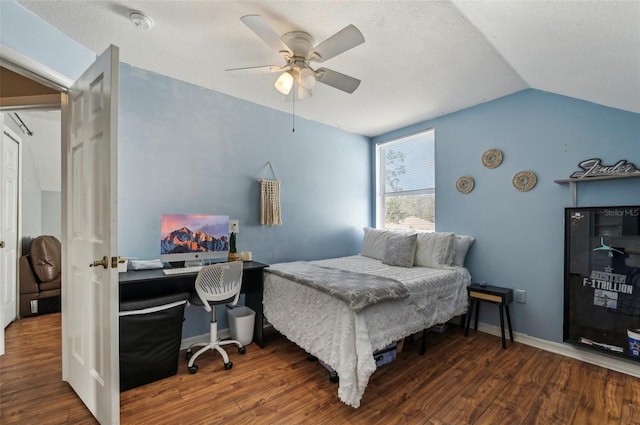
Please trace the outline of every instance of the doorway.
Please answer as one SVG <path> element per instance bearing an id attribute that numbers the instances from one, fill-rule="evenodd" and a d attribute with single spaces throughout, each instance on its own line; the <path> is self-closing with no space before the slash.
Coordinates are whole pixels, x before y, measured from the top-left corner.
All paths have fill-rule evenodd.
<path id="1" fill-rule="evenodd" d="M 53 97 L 58 99 L 56 106 L 62 109 L 61 125 L 63 145 L 61 155 L 62 183 L 62 260 L 63 285 L 62 298 L 62 379 L 67 381 L 95 417 L 102 423 L 119 423 L 118 308 L 117 231 L 117 135 L 119 64 L 119 48 L 111 45 L 93 62 L 77 80 L 65 85 L 57 84 L 61 90 Z M 47 81 L 46 74 L 41 74 L 41 66 L 36 66 L 20 54 L 20 62 Z M 104 259 L 105 269 L 88 267 L 100 258 L 111 258 L 111 265 Z M 7 105 L 0 98 L 0 110 L 8 110 Z M 53 87 L 61 79 L 53 77 Z M 35 108 L 29 101 L 20 103 Z M 0 55 L 0 64 L 4 64 L 3 55 Z M 1 328 L 0 339 L 5 337 Z M 40 96 L 46 99 L 52 96 Z"/>
<path id="2" fill-rule="evenodd" d="M 22 110 L 18 111 L 5 112 L 5 125 L 9 124 L 16 133 L 19 125 L 23 127 L 20 136 L 22 143 L 20 193 L 22 208 L 19 216 L 20 228 L 19 238 L 21 247 L 18 257 L 28 254 L 32 239 L 42 235 L 50 235 L 61 241 L 62 206 L 61 179 L 61 110 Z M 19 318 L 28 317 L 36 313 L 42 313 L 45 306 L 35 299 L 31 306 L 28 301 L 20 300 Z M 33 298 L 33 295 L 24 299 Z"/>
<path id="3" fill-rule="evenodd" d="M 17 296 L 18 292 L 16 284 L 18 248 L 18 222 L 20 180 L 21 140 L 18 135 L 4 124 L 4 117 L 0 117 L 1 132 L 0 139 L 0 162 L 2 166 L 0 170 L 0 213 L 0 309 L 3 329 L 16 319 L 17 313 Z M 4 348 L 0 347 L 2 353 Z"/>
<path id="4" fill-rule="evenodd" d="M 62 129 L 61 114 L 61 92 L 4 67 L 0 65 L 0 112 L 2 112 L 4 125 L 21 140 L 19 165 L 20 175 L 18 190 L 20 202 L 17 208 L 17 221 L 15 267 L 18 271 L 18 259 L 27 252 L 32 239 L 42 234 L 51 234 L 59 239 L 61 234 L 61 138 Z M 7 282 L 16 294 L 16 315 L 11 308 L 12 321 L 20 317 L 19 288 L 19 273 L 14 273 L 10 282 Z M 4 326 L 1 335 L 4 341 Z"/>

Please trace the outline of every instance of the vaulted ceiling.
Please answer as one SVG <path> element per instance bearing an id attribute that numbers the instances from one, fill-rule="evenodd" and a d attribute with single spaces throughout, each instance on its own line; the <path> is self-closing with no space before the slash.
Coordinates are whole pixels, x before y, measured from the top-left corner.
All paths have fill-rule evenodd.
<path id="1" fill-rule="evenodd" d="M 319 43 L 351 23 L 364 34 L 366 42 L 320 65 L 363 80 L 352 95 L 318 83 L 312 97 L 296 103 L 297 115 L 360 134 L 373 136 L 507 95 L 530 87 L 640 113 L 640 1 L 630 1 L 212 1 L 59 1 L 19 0 L 20 4 L 96 53 L 101 53 L 110 43 L 120 47 L 120 57 L 123 62 L 289 113 L 292 107 L 273 86 L 277 73 L 238 75 L 224 71 L 228 68 L 264 65 L 282 65 L 284 60 L 240 21 L 243 15 L 260 14 L 279 35 L 295 30 L 305 30 Z M 128 17 L 131 10 L 141 11 L 153 19 L 153 27 L 145 31 L 133 26 Z"/>

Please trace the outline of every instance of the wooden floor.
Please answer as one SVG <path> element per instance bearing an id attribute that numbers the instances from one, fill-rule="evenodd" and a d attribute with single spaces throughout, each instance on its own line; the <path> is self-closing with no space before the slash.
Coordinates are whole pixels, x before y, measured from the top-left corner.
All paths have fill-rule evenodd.
<path id="1" fill-rule="evenodd" d="M 316 362 L 308 361 L 304 352 L 281 336 L 273 334 L 263 350 L 251 343 L 242 357 L 233 349 L 229 350 L 234 366 L 230 371 L 223 370 L 221 360 L 212 354 L 198 361 L 200 371 L 194 375 L 189 374 L 181 354 L 178 375 L 121 394 L 121 424 L 479 424 L 534 424 L 617 425 L 640 424 L 640 379 L 516 343 L 503 351 L 498 337 L 473 332 L 465 339 L 461 329 L 453 327 L 442 334 L 429 334 L 427 354 L 419 356 L 419 343 L 407 344 L 395 362 L 382 367 L 372 376 L 359 409 L 346 406 L 337 398 L 337 385 L 329 382 L 327 372 Z M 6 354 L 0 358 L 0 424 L 93 424 L 97 423 L 67 384 L 61 381 L 60 314 L 55 314 L 16 321 L 6 329 Z"/>

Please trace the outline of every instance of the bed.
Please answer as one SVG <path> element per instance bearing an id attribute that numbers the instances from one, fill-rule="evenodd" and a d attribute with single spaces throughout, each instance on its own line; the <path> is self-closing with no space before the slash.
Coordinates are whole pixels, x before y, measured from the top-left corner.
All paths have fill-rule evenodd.
<path id="1" fill-rule="evenodd" d="M 358 408 L 370 377 L 376 368 L 373 352 L 403 338 L 466 313 L 468 302 L 466 288 L 471 280 L 470 272 L 462 265 L 474 238 L 446 232 L 430 233 L 413 233 L 365 228 L 361 255 L 306 262 L 294 262 L 273 264 L 265 270 L 264 293 L 264 314 L 273 327 L 297 345 L 336 371 L 339 377 L 338 397 L 347 405 Z"/>

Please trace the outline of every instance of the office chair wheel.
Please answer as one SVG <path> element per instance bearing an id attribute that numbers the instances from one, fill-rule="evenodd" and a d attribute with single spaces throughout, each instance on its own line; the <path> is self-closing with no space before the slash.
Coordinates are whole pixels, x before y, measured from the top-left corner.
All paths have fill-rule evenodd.
<path id="1" fill-rule="evenodd" d="M 193 366 L 189 367 L 189 370 L 190 374 L 195 374 L 198 370 L 198 366 L 194 364 Z"/>
<path id="2" fill-rule="evenodd" d="M 241 354 L 241 355 L 246 353 L 246 349 L 243 345 L 243 347 L 239 347 L 238 350 L 239 354 Z"/>
<path id="3" fill-rule="evenodd" d="M 189 361 L 192 356 L 193 356 L 193 353 L 189 348 L 186 353 L 186 357 L 185 355 L 187 361 Z"/>
<path id="4" fill-rule="evenodd" d="M 224 364 L 224 368 L 225 370 L 229 370 L 233 367 L 233 363 L 231 362 L 229 362 Z"/>
<path id="5" fill-rule="evenodd" d="M 338 372 L 332 371 L 329 375 L 329 380 L 331 383 L 335 383 L 339 382 L 339 377 L 337 373 Z"/>

